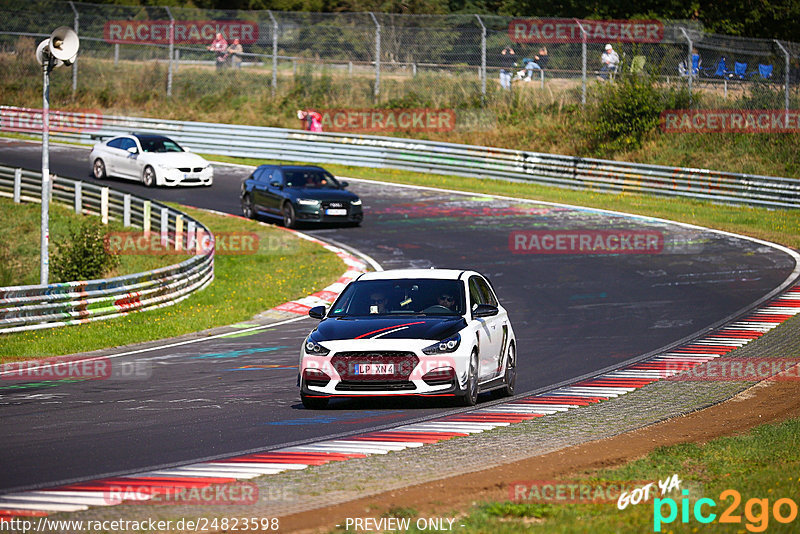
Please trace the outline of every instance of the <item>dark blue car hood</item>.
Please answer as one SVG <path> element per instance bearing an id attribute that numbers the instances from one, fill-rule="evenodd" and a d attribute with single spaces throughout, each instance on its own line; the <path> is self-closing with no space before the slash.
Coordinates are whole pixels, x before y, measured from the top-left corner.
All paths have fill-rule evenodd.
<path id="1" fill-rule="evenodd" d="M 312 337 L 317 342 L 350 339 L 419 339 L 440 340 L 448 338 L 464 328 L 467 324 L 463 317 L 449 316 L 438 317 L 406 315 L 401 317 L 381 317 L 377 318 L 365 317 L 330 318 L 323 320 L 314 332 Z"/>

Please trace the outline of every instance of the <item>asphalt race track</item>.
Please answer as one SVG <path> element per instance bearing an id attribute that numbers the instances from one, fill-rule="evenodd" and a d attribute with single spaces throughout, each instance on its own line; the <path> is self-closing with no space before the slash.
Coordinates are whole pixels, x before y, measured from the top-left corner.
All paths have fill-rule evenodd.
<path id="1" fill-rule="evenodd" d="M 485 273 L 493 282 L 517 332 L 519 361 L 518 393 L 537 390 L 612 366 L 678 341 L 747 308 L 782 283 L 794 268 L 794 260 L 784 252 L 751 241 L 670 223 L 606 214 L 588 210 L 355 181 L 349 187 L 364 199 L 365 222 L 358 228 L 308 228 L 303 231 L 368 253 L 385 268 L 414 267 L 471 268 Z M 115 473 L 135 472 L 255 449 L 266 449 L 340 433 L 348 433 L 441 413 L 453 407 L 435 401 L 338 401 L 325 411 L 303 410 L 295 383 L 300 343 L 315 323 L 307 318 L 244 336 L 212 340 L 121 357 L 114 362 L 142 370 L 133 379 L 73 382 L 54 386 L 43 383 L 0 383 L 0 411 L 3 423 L 0 454 L 4 459 L 0 487 L 2 492 Z M 660 244 L 641 254 L 562 254 L 520 253 L 513 246 L 551 231 L 581 231 L 581 235 L 606 236 L 609 231 L 626 231 L 654 237 Z M 107 180 L 108 185 L 144 196 L 239 214 L 238 188 L 248 169 L 217 166 L 214 188 L 150 189 L 129 181 Z M 51 173 L 95 182 L 89 175 L 88 149 L 51 146 Z M 42 150 L 37 145 L 0 139 L 0 163 L 39 170 Z M 520 242 L 511 232 L 530 232 Z"/>

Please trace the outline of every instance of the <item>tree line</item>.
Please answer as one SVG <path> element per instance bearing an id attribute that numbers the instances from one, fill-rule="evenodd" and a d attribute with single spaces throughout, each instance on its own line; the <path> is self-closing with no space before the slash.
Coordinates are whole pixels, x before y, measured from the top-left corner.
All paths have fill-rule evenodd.
<path id="1" fill-rule="evenodd" d="M 614 1 L 590 0 L 82 0 L 88 3 L 104 4 L 191 7 L 205 9 L 227 9 L 329 12 L 364 12 L 368 11 L 409 14 L 493 14 L 523 17 L 554 17 L 598 19 L 675 19 L 700 21 L 710 32 L 739 36 L 770 39 L 797 40 L 800 33 L 800 0 L 757 0 L 753 2 L 738 0 L 621 0 Z"/>

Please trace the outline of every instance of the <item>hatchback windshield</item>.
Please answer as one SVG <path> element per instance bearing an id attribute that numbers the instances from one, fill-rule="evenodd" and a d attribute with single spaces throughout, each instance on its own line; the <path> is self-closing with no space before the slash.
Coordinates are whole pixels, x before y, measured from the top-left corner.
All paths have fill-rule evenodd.
<path id="1" fill-rule="evenodd" d="M 462 282 L 454 280 L 428 279 L 402 279 L 398 280 L 382 280 L 360 281 L 350 284 L 334 304 L 330 316 L 334 317 L 359 316 L 404 315 L 463 315 L 466 308 Z"/>

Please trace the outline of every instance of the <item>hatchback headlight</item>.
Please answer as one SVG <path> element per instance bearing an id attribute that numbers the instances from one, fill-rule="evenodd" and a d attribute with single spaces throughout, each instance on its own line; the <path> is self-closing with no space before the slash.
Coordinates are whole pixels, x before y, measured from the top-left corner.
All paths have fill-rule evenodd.
<path id="1" fill-rule="evenodd" d="M 325 356 L 329 354 L 330 350 L 315 342 L 309 337 L 306 341 L 304 345 L 304 352 L 309 355 L 320 356 Z"/>
<path id="2" fill-rule="evenodd" d="M 460 344 L 461 338 L 460 334 L 456 334 L 456 335 L 438 342 L 423 349 L 422 352 L 427 355 L 430 355 L 446 353 L 451 353 L 457 350 Z"/>
<path id="3" fill-rule="evenodd" d="M 363 204 L 362 203 L 361 199 L 351 200 L 351 205 L 355 206 L 359 206 Z"/>

